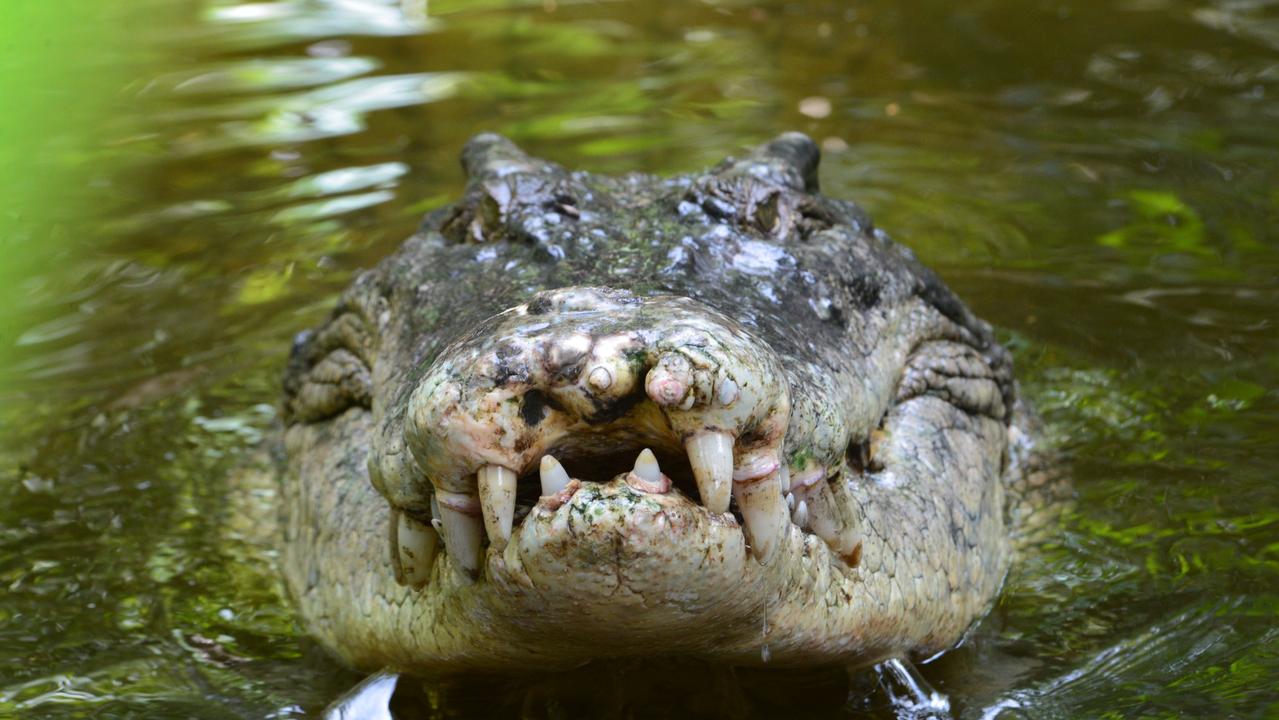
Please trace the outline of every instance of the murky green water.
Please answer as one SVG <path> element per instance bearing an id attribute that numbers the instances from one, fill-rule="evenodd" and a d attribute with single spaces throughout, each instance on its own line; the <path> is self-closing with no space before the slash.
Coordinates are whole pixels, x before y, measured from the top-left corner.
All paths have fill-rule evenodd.
<path id="1" fill-rule="evenodd" d="M 305 0 L 259 3 L 152 0 L 131 5 L 142 62 L 119 92 L 121 115 L 103 118 L 92 192 L 105 209 L 102 222 L 57 227 L 64 248 L 22 288 L 25 318 L 0 411 L 0 717 L 289 717 L 315 711 L 359 678 L 338 669 L 300 635 L 259 555 L 227 533 L 227 474 L 269 428 L 290 336 L 320 318 L 355 271 L 394 249 L 424 213 L 460 191 L 459 146 L 478 129 L 503 131 L 535 153 L 596 171 L 692 170 L 787 128 L 807 131 L 824 145 L 823 189 L 864 204 L 896 238 L 912 246 L 1015 347 L 1025 387 L 1070 449 L 1079 503 L 1053 541 L 1015 571 L 1001 603 L 960 648 L 921 669 L 965 717 L 1258 717 L 1279 715 L 1279 331 L 1279 4 L 1262 0 L 1003 1 L 622 3 Z M 795 702 L 814 715 L 891 714 L 885 699 L 855 682 L 851 693 Z M 442 715 L 465 716 L 511 708 L 435 694 Z M 786 703 L 754 705 L 758 714 L 787 716 Z"/>

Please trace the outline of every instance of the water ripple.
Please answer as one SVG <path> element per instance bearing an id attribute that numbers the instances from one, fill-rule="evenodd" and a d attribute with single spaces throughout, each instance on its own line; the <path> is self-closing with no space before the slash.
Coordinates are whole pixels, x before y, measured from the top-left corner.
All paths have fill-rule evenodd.
<path id="1" fill-rule="evenodd" d="M 297 94 L 277 97 L 259 97 L 172 113 L 165 119 L 183 130 L 172 142 L 173 148 L 181 154 L 192 155 L 245 147 L 305 142 L 357 133 L 366 128 L 366 114 L 374 111 L 430 103 L 454 96 L 465 77 L 466 73 L 449 72 L 379 76 L 348 81 Z M 190 124 L 199 120 L 223 120 L 201 129 L 189 128 Z"/>
<path id="2" fill-rule="evenodd" d="M 1060 675 L 1042 682 L 1032 688 L 1013 691 L 989 704 L 980 713 L 981 720 L 994 720 L 1001 717 L 1070 718 L 1093 716 L 1097 707 L 1106 707 L 1122 714 L 1124 710 L 1150 709 L 1147 688 L 1194 681 L 1196 674 L 1246 656 L 1265 646 L 1279 634 L 1272 630 L 1259 637 L 1243 638 L 1222 619 L 1239 612 L 1244 602 L 1238 597 L 1217 602 L 1198 605 L 1113 643 Z"/>
<path id="3" fill-rule="evenodd" d="M 361 57 L 300 57 L 296 58 L 268 58 L 244 60 L 205 66 L 162 76 L 149 84 L 148 91 L 184 95 L 230 94 L 288 90 L 325 85 L 365 75 L 378 69 L 382 64 L 373 58 Z"/>
<path id="4" fill-rule="evenodd" d="M 430 31 L 435 25 L 426 15 L 427 0 L 282 0 L 277 2 L 219 4 L 210 8 L 204 15 L 205 24 L 200 33 L 205 41 L 221 49 L 237 49 L 241 50 L 335 36 L 393 37 L 419 34 Z"/>

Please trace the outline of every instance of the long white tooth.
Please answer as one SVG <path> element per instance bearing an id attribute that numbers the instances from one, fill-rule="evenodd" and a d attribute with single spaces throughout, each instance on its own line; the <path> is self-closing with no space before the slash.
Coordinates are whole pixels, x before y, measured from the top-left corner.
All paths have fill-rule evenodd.
<path id="1" fill-rule="evenodd" d="M 801 528 L 805 528 L 808 526 L 809 516 L 809 510 L 806 500 L 800 500 L 794 514 L 793 519 L 794 523 Z"/>
<path id="2" fill-rule="evenodd" d="M 782 496 L 778 474 L 775 470 L 767 476 L 750 481 L 733 483 L 733 491 L 743 518 L 744 529 L 753 554 L 760 563 L 765 565 L 770 562 L 784 531 L 789 525 L 789 515 L 786 503 Z"/>
<path id="3" fill-rule="evenodd" d="M 662 474 L 656 458 L 650 449 L 644 449 L 638 456 L 632 471 L 625 476 L 625 482 L 632 488 L 641 492 L 648 493 L 663 494 L 670 491 L 671 485 L 671 480 Z"/>
<path id="4" fill-rule="evenodd" d="M 733 450 L 734 438 L 731 434 L 715 431 L 704 431 L 688 439 L 685 446 L 703 505 L 713 513 L 722 513 L 727 511 L 732 491 L 733 463 Z"/>
<path id="5" fill-rule="evenodd" d="M 808 529 L 823 540 L 835 554 L 851 562 L 859 551 L 861 543 L 861 535 L 857 518 L 850 503 L 839 501 L 826 478 L 822 476 L 807 493 L 807 523 Z"/>
<path id="6" fill-rule="evenodd" d="M 541 460 L 540 469 L 541 495 L 544 497 L 556 495 L 562 491 L 569 483 L 570 477 L 560 463 L 552 455 L 544 455 Z"/>
<path id="7" fill-rule="evenodd" d="M 643 480 L 649 483 L 659 483 L 661 480 L 661 471 L 655 456 L 650 449 L 644 448 L 637 457 L 633 470 L 636 475 Z"/>
<path id="8" fill-rule="evenodd" d="M 480 515 L 478 498 L 460 493 L 449 493 L 437 492 L 443 536 L 447 553 L 459 570 L 473 579 L 477 577 L 481 563 L 482 543 L 484 528 Z"/>
<path id="9" fill-rule="evenodd" d="M 505 547 L 510 538 L 515 506 L 517 477 L 514 471 L 498 465 L 486 465 L 477 472 L 479 496 L 485 527 L 491 545 L 500 551 Z"/>
<path id="10" fill-rule="evenodd" d="M 397 555 L 399 566 L 397 581 L 404 585 L 419 589 L 429 582 L 434 562 L 438 549 L 438 535 L 432 527 L 425 524 L 405 512 L 398 511 L 393 512 L 399 518 L 394 520 L 395 524 L 394 549 Z"/>

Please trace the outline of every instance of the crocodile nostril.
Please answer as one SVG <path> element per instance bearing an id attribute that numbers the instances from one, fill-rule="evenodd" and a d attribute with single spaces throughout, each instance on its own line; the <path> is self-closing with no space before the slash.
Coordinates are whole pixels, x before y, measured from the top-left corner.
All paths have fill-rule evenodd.
<path id="1" fill-rule="evenodd" d="M 540 423 L 546 416 L 548 412 L 548 397 L 539 390 L 530 390 L 523 395 L 521 409 L 521 416 L 527 426 L 531 428 Z"/>

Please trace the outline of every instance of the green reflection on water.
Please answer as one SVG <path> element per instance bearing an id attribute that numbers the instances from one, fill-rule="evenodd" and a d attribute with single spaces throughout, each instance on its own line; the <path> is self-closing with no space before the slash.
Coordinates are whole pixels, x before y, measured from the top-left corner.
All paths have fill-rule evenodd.
<path id="1" fill-rule="evenodd" d="M 871 3 L 402 3 L 373 0 L 255 3 L 148 0 L 130 65 L 116 59 L 93 65 L 92 86 L 120 106 L 99 116 L 58 114 L 33 144 L 0 144 L 41 169 L 6 184 L 3 199 L 54 213 L 5 232 L 4 317 L 0 401 L 0 715 L 55 717 L 117 716 L 285 717 L 316 709 L 355 681 L 301 638 L 248 531 L 228 516 L 233 474 L 271 427 L 279 374 L 292 334 L 321 318 L 354 272 L 396 248 L 426 212 L 460 190 L 456 152 L 471 133 L 495 129 L 564 164 L 605 172 L 691 170 L 787 128 L 807 131 L 824 146 L 823 188 L 866 205 L 880 226 L 918 251 L 1014 348 L 1024 386 L 1070 459 L 1078 497 L 1062 529 L 1018 566 L 999 605 L 962 646 L 924 668 L 966 717 L 997 705 L 1033 718 L 1273 715 L 1279 576 L 1279 394 L 1274 318 L 1279 302 L 1279 20 L 1258 3 Z M 40 110 L 91 107 L 83 83 L 52 73 L 79 56 L 59 45 L 39 85 L 59 99 Z M 892 713 L 860 683 L 845 707 L 842 676 L 811 714 Z M 47 15 L 44 20 L 84 45 L 110 48 L 110 13 L 92 23 Z M 465 693 L 433 688 L 427 694 L 464 717 L 489 706 Z M 755 694 L 756 714 L 784 716 L 794 708 Z M 30 68 L 40 34 L 13 34 Z M 786 682 L 825 688 L 830 677 L 816 673 Z"/>
<path id="2" fill-rule="evenodd" d="M 102 196 L 83 187 L 93 178 L 93 161 L 108 155 L 92 137 L 101 117 L 114 110 L 112 88 L 129 80 L 123 66 L 132 58 L 114 31 L 120 21 L 119 14 L 91 2 L 72 0 L 59 7 L 44 3 L 18 2 L 0 12 L 0 146 L 0 252 L 4 257 L 0 264 L 0 390 L 9 386 L 10 349 L 27 321 L 17 310 L 22 303 L 23 287 L 55 258 L 84 220 L 93 217 L 89 201 Z M 68 13 L 80 17 L 85 24 L 66 24 Z M 101 34 L 90 28 L 100 23 Z"/>

